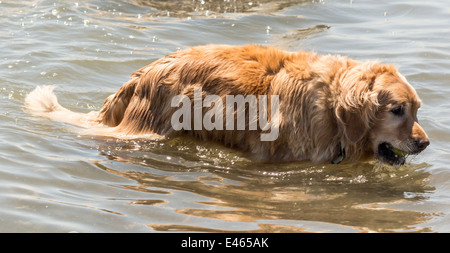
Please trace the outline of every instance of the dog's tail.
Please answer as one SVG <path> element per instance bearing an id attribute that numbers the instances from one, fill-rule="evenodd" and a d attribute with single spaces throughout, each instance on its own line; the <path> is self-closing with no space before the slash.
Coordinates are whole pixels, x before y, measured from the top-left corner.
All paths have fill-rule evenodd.
<path id="1" fill-rule="evenodd" d="M 36 116 L 45 117 L 51 120 L 66 123 L 85 128 L 88 128 L 98 124 L 99 123 L 97 118 L 98 112 L 85 113 L 81 113 L 73 112 L 67 109 L 60 105 L 56 96 L 53 91 L 57 87 L 53 85 L 37 86 L 33 91 L 26 96 L 25 101 L 25 110 L 31 114 Z"/>

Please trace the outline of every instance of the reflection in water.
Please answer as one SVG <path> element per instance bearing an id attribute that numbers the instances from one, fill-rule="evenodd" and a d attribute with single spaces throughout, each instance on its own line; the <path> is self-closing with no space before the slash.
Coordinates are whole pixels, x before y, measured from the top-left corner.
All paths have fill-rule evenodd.
<path id="1" fill-rule="evenodd" d="M 308 2 L 305 0 L 288 0 L 282 1 L 256 0 L 187 0 L 165 1 L 160 0 L 156 1 L 146 0 L 135 0 L 136 4 L 144 6 L 149 6 L 158 11 L 158 13 L 151 15 L 154 16 L 187 17 L 192 16 L 207 16 L 231 13 L 272 12 L 280 10 L 284 8 L 304 2 Z"/>
<path id="2" fill-rule="evenodd" d="M 306 39 L 311 36 L 322 32 L 328 29 L 330 29 L 330 26 L 326 25 L 316 25 L 309 27 L 305 28 L 297 29 L 289 33 L 280 36 L 280 42 L 277 43 L 277 47 L 284 48 L 289 50 L 294 48 L 298 48 L 299 44 L 300 43 L 305 39 Z"/>
<path id="3" fill-rule="evenodd" d="M 149 229 L 160 231 L 234 232 L 236 229 L 225 227 L 204 227 L 188 224 L 191 217 L 204 218 L 229 222 L 241 222 L 257 224 L 258 229 L 250 229 L 243 232 L 308 232 L 308 229 L 296 224 L 304 222 L 318 222 L 350 228 L 359 231 L 428 231 L 427 227 L 420 229 L 414 227 L 430 218 L 430 214 L 421 212 L 404 210 L 392 207 L 392 204 L 423 200 L 433 188 L 427 185 L 429 173 L 423 171 L 427 164 L 410 164 L 400 167 L 388 167 L 373 163 L 356 163 L 340 165 L 316 165 L 304 162 L 279 164 L 255 163 L 245 158 L 244 154 L 210 143 L 203 143 L 186 137 L 158 141 L 141 140 L 123 141 L 110 139 L 97 142 L 99 151 L 108 158 L 110 162 L 96 162 L 98 167 L 109 172 L 136 181 L 136 186 L 120 186 L 131 190 L 155 193 L 162 199 L 137 200 L 130 204 L 153 205 L 169 204 L 164 196 L 178 192 L 190 192 L 199 198 L 191 201 L 196 205 L 177 208 L 173 212 L 187 216 L 184 224 L 148 224 Z"/>

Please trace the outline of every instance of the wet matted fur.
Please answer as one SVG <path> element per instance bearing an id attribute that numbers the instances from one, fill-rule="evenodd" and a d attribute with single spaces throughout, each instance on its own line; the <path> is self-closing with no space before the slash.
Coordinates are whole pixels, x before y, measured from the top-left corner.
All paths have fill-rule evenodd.
<path id="1" fill-rule="evenodd" d="M 136 71 L 118 92 L 107 98 L 101 110 L 86 114 L 74 113 L 60 106 L 52 92 L 53 87 L 39 87 L 26 97 L 25 106 L 30 112 L 56 120 L 89 128 L 91 134 L 121 137 L 152 135 L 168 136 L 183 133 L 192 135 L 204 140 L 218 141 L 228 146 L 250 152 L 256 158 L 271 161 L 309 160 L 317 163 L 364 160 L 376 158 L 389 163 L 402 164 L 406 155 L 421 152 L 429 143 L 427 135 L 418 123 L 417 112 L 421 102 L 415 90 L 392 65 L 373 62 L 361 62 L 337 55 L 321 55 L 304 51 L 286 52 L 273 47 L 250 45 L 245 46 L 205 45 L 178 51 L 164 57 Z M 187 95 L 192 101 L 195 86 L 202 88 L 203 95 L 219 95 L 224 100 L 226 95 L 277 95 L 279 99 L 279 135 L 275 141 L 260 141 L 261 130 L 187 130 L 175 131 L 171 125 L 171 116 L 179 108 L 171 106 L 172 97 L 181 94 Z M 203 114 L 207 112 L 207 108 L 203 108 Z"/>

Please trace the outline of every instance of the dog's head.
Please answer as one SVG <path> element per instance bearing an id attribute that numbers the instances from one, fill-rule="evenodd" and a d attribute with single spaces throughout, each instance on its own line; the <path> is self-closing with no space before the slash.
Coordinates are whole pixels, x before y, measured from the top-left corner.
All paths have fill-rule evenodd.
<path id="1" fill-rule="evenodd" d="M 417 112 L 422 104 L 415 90 L 407 81 L 392 65 L 383 65 L 375 63 L 366 63 L 356 65 L 347 71 L 341 78 L 341 97 L 336 108 L 336 115 L 345 137 L 349 143 L 358 143 L 365 146 L 361 147 L 362 155 L 366 157 L 373 156 L 383 162 L 391 164 L 404 164 L 406 155 L 421 153 L 430 143 L 426 133 L 418 123 Z"/>

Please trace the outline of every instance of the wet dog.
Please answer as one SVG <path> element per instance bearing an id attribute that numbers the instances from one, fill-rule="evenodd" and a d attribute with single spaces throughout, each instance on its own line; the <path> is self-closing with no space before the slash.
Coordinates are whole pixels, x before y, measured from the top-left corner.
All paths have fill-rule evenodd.
<path id="1" fill-rule="evenodd" d="M 361 161 L 375 158 L 390 164 L 403 164 L 407 155 L 420 153 L 431 143 L 417 120 L 417 111 L 422 104 L 415 90 L 393 65 L 374 62 L 361 62 L 337 55 L 323 55 L 307 52 L 286 52 L 275 48 L 252 45 L 243 46 L 205 45 L 178 51 L 164 57 L 136 71 L 118 92 L 108 97 L 100 110 L 86 114 L 71 112 L 60 105 L 53 93 L 53 86 L 38 87 L 28 95 L 25 101 L 25 108 L 32 113 L 87 128 L 89 134 L 113 136 L 123 138 L 149 135 L 168 136 L 179 134 L 189 134 L 203 140 L 214 141 L 249 152 L 256 158 L 271 161 L 284 161 L 307 160 L 318 163 L 338 163 L 342 161 Z M 174 129 L 174 116 L 180 108 L 180 95 L 190 103 L 184 107 L 195 115 L 179 114 L 175 122 L 183 121 L 184 128 Z M 223 105 L 229 96 L 253 97 L 257 100 L 244 100 L 241 109 Z M 231 116 L 234 126 L 238 125 L 240 111 L 250 116 L 240 128 L 227 128 L 226 115 Z M 276 131 L 276 138 L 264 141 L 259 137 L 267 131 Z M 205 123 L 205 116 L 214 128 L 196 127 L 196 120 Z M 213 100 L 196 107 L 196 103 L 209 97 L 213 96 Z M 268 124 L 252 125 L 255 121 L 261 122 L 263 115 Z M 266 114 L 257 113 L 250 117 L 252 107 Z M 264 96 L 270 96 L 264 102 L 275 106 L 262 106 Z M 195 96 L 195 91 L 201 92 Z"/>

